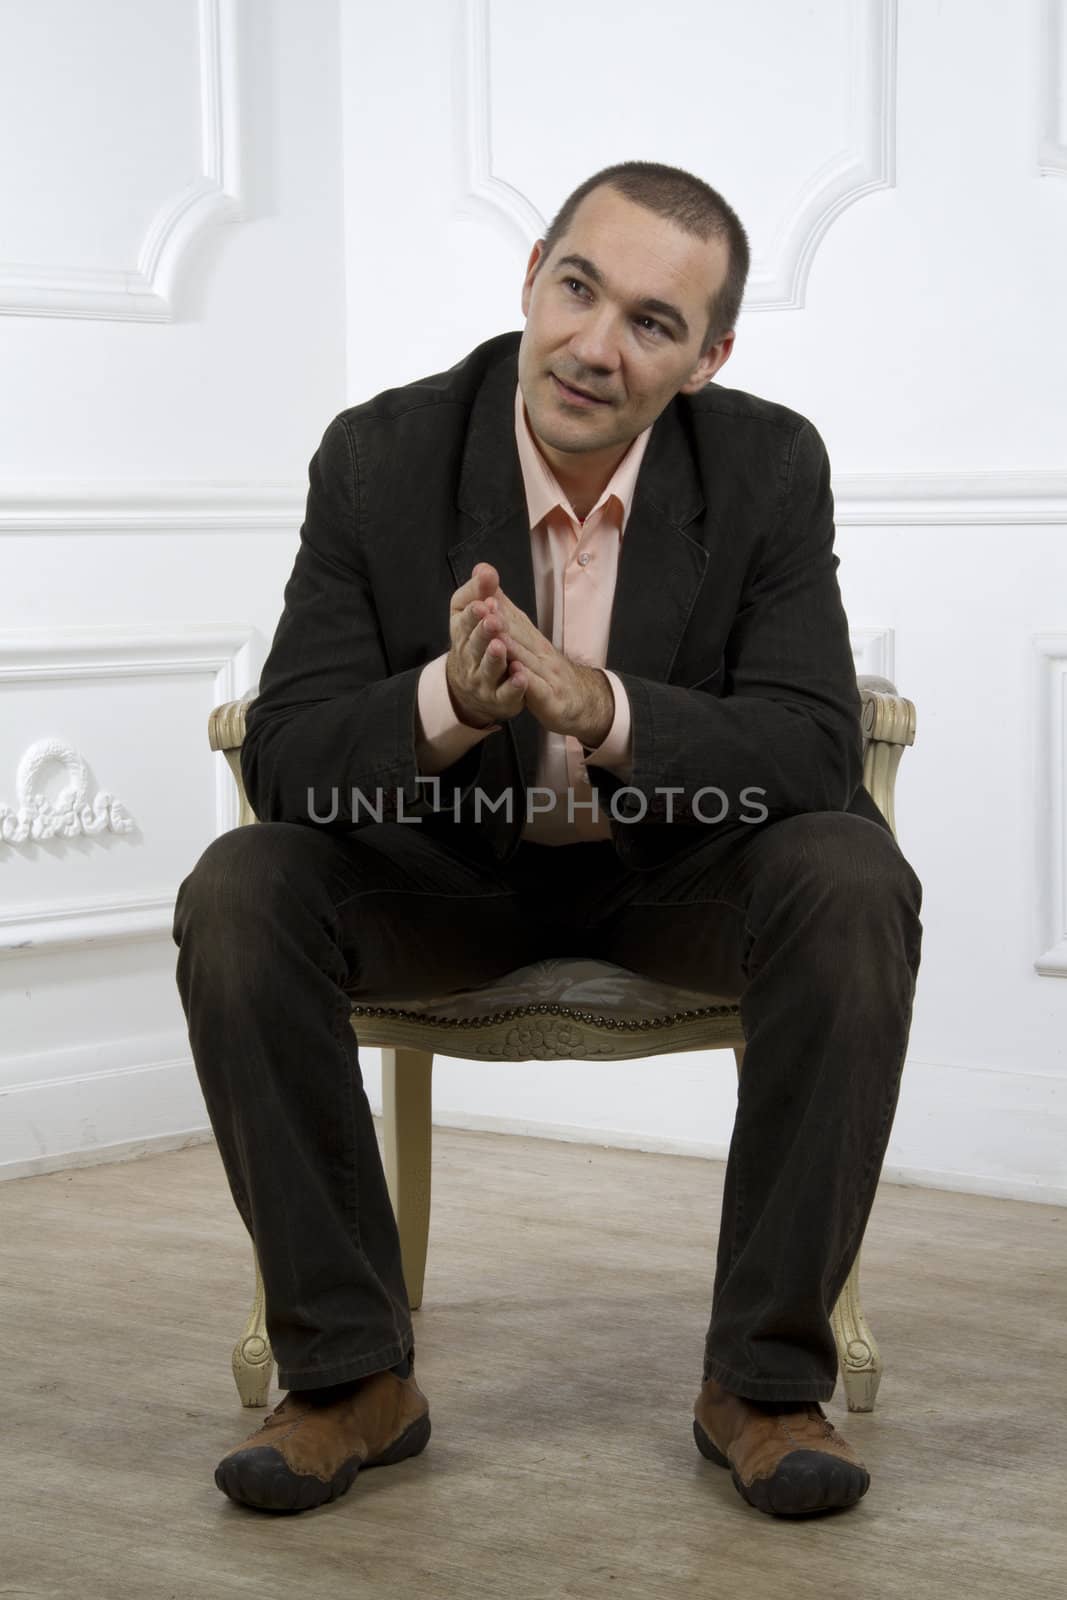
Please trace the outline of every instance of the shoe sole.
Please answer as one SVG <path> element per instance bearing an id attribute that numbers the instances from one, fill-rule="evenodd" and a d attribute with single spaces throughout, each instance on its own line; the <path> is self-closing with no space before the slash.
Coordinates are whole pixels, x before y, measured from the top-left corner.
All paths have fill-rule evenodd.
<path id="1" fill-rule="evenodd" d="M 313 1474 L 298 1474 L 291 1471 L 274 1446 L 259 1446 L 227 1456 L 214 1471 L 215 1485 L 233 1501 L 256 1509 L 282 1514 L 292 1514 L 333 1502 L 347 1492 L 360 1470 L 392 1464 L 421 1452 L 431 1436 L 430 1417 L 427 1413 L 409 1425 L 387 1449 L 374 1458 L 361 1462 L 356 1457 L 342 1465 L 327 1484 Z"/>
<path id="2" fill-rule="evenodd" d="M 781 1516 L 801 1516 L 826 1510 L 841 1509 L 854 1505 L 867 1491 L 871 1480 L 868 1472 L 826 1452 L 801 1449 L 787 1455 L 772 1476 L 746 1485 L 732 1464 L 713 1442 L 696 1418 L 693 1425 L 694 1438 L 701 1456 L 730 1471 L 735 1488 L 746 1503 L 763 1512 Z"/>

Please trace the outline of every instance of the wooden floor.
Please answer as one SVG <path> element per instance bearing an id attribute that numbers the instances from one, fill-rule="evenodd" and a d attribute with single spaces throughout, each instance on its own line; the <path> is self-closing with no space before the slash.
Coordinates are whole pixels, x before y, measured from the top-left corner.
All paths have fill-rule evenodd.
<path id="1" fill-rule="evenodd" d="M 724 1165 L 704 1160 L 436 1129 L 430 1253 L 424 1307 L 415 1314 L 418 1380 L 430 1399 L 433 1437 L 420 1457 L 360 1477 L 342 1501 L 296 1517 L 274 1518 L 231 1504 L 213 1485 L 215 1461 L 267 1414 L 240 1408 L 228 1359 L 252 1289 L 250 1244 L 232 1204 L 215 1145 L 0 1184 L 0 1336 L 5 1378 L 0 1416 L 0 1595 L 87 1600 L 216 1600 L 245 1595 L 277 1600 L 612 1597 L 920 1597 L 1028 1600 L 1067 1593 L 1067 1209 L 882 1184 L 863 1248 L 863 1299 L 887 1369 L 874 1414 L 847 1414 L 841 1385 L 825 1409 L 872 1471 L 870 1492 L 855 1508 L 798 1522 L 749 1509 L 724 1471 L 699 1457 L 691 1431 L 710 1297 Z"/>

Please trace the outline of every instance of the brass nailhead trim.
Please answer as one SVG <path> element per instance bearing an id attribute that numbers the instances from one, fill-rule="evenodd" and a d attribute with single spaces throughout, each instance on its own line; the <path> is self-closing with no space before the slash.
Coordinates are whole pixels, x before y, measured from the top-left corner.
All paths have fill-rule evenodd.
<path id="1" fill-rule="evenodd" d="M 388 1007 L 367 1007 L 353 1003 L 351 1010 L 353 1015 L 388 1018 L 445 1027 L 482 1028 L 536 1013 L 557 1015 L 601 1027 L 630 1031 L 642 1031 L 685 1020 L 707 1017 L 735 1015 L 739 1008 L 729 1005 L 710 1006 L 680 1011 L 659 1018 L 643 1019 L 620 1019 L 577 1010 L 556 1004 L 540 1003 L 517 1008 L 511 1008 L 485 1016 L 466 1018 L 455 1018 Z"/>

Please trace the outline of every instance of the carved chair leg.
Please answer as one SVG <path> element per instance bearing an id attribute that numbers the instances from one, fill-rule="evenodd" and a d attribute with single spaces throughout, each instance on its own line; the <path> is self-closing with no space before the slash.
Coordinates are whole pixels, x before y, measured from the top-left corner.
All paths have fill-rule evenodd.
<path id="1" fill-rule="evenodd" d="M 417 1309 L 422 1303 L 430 1215 L 432 1147 L 431 1101 L 432 1052 L 403 1048 L 382 1047 L 384 1171 L 400 1237 L 404 1278 L 411 1310 Z"/>
<path id="2" fill-rule="evenodd" d="M 831 1316 L 848 1410 L 852 1412 L 873 1412 L 882 1373 L 882 1362 L 872 1333 L 864 1315 L 860 1301 L 859 1280 L 860 1256 L 858 1252 Z"/>
<path id="3" fill-rule="evenodd" d="M 253 1245 L 253 1257 L 255 1272 L 255 1290 L 253 1306 L 244 1332 L 233 1348 L 232 1365 L 235 1382 L 243 1405 L 247 1407 L 263 1407 L 267 1406 L 274 1365 L 273 1356 L 266 1329 L 264 1289 L 256 1250 Z"/>
<path id="4" fill-rule="evenodd" d="M 859 1288 L 859 1252 L 831 1315 L 831 1321 L 837 1346 L 839 1366 L 849 1412 L 873 1412 L 882 1373 L 882 1363 L 875 1340 L 862 1310 Z M 745 1045 L 733 1047 L 739 1078 L 743 1067 Z"/>

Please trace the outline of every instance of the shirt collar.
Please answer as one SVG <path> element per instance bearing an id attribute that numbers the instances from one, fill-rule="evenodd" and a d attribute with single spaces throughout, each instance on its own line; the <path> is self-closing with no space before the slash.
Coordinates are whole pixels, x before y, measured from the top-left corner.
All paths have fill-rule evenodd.
<path id="1" fill-rule="evenodd" d="M 515 434 L 527 501 L 530 529 L 534 530 L 557 505 L 570 517 L 576 526 L 580 525 L 569 500 L 538 446 L 530 430 L 520 385 L 516 384 L 515 397 Z M 585 522 L 589 521 L 596 511 L 614 497 L 618 501 L 619 531 L 623 535 L 629 517 L 641 463 L 652 431 L 651 424 L 633 440 Z"/>

